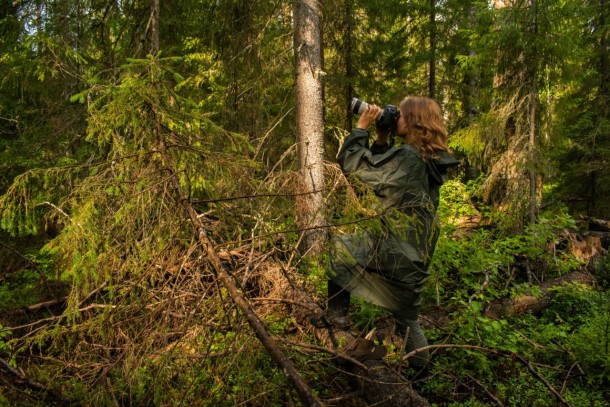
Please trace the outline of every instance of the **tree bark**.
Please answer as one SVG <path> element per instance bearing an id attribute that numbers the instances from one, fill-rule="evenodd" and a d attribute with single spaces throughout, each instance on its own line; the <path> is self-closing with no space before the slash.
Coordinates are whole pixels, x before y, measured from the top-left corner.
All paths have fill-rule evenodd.
<path id="1" fill-rule="evenodd" d="M 346 94 L 346 104 L 350 102 L 353 96 L 353 88 L 352 83 L 353 75 L 352 50 L 353 20 L 353 9 L 352 0 L 345 0 L 345 58 L 346 78 L 347 82 L 345 90 Z M 350 133 L 352 129 L 352 120 L 353 114 L 350 109 L 346 109 L 346 123 L 345 127 Z"/>
<path id="2" fill-rule="evenodd" d="M 598 26 L 601 31 L 598 46 L 600 78 L 599 95 L 600 102 L 598 105 L 601 110 L 602 117 L 607 118 L 610 110 L 608 104 L 610 101 L 610 56 L 608 51 L 610 48 L 610 28 L 607 26 L 610 15 L 608 0 L 599 0 L 600 9 Z"/>
<path id="3" fill-rule="evenodd" d="M 149 28 L 150 30 L 150 55 L 156 56 L 158 54 L 160 45 L 159 44 L 159 40 L 160 36 L 159 31 L 159 0 L 152 0 L 151 5 L 150 24 Z"/>
<path id="4" fill-rule="evenodd" d="M 436 26 L 436 0 L 429 0 L 430 13 L 429 18 L 429 22 L 430 26 L 429 31 L 430 50 L 429 65 L 429 72 L 428 95 L 430 98 L 435 99 L 436 95 Z"/>
<path id="5" fill-rule="evenodd" d="M 610 102 L 610 89 L 609 85 L 610 79 L 610 57 L 609 53 L 610 47 L 610 38 L 608 24 L 608 19 L 610 16 L 609 6 L 607 0 L 599 0 L 599 15 L 597 25 L 599 32 L 599 38 L 596 45 L 596 53 L 599 57 L 597 62 L 599 71 L 599 84 L 596 105 L 599 110 L 599 116 L 603 119 L 610 119 L 610 108 L 608 105 Z M 592 171 L 591 178 L 590 199 L 587 206 L 587 214 L 590 216 L 599 216 L 601 211 L 598 211 L 598 204 L 605 199 L 598 196 L 598 183 L 603 182 L 604 177 L 603 173 L 598 175 L 598 171 Z M 599 147 L 595 146 L 593 150 L 597 150 L 599 155 Z"/>
<path id="6" fill-rule="evenodd" d="M 529 212 L 529 223 L 533 225 L 536 221 L 538 208 L 537 177 L 536 165 L 537 159 L 537 139 L 536 135 L 537 129 L 537 115 L 539 95 L 538 96 L 537 78 L 538 72 L 537 65 L 537 51 L 534 47 L 532 62 L 532 72 L 530 73 L 531 83 L 530 106 L 530 124 L 529 147 Z M 534 21 L 532 37 L 536 38 L 538 34 L 538 17 L 537 0 L 531 0 L 533 17 Z"/>
<path id="7" fill-rule="evenodd" d="M 297 197 L 297 210 L 299 227 L 303 228 L 299 250 L 303 254 L 315 255 L 321 253 L 325 239 L 325 206 L 322 192 L 324 184 L 324 103 L 323 92 L 322 39 L 322 31 L 321 12 L 318 0 L 294 0 L 294 45 L 296 80 L 296 100 L 297 140 L 300 171 L 304 190 L 308 194 Z"/>
<path id="8" fill-rule="evenodd" d="M 464 94 L 464 108 L 468 125 L 472 125 L 475 121 L 478 115 L 477 102 L 476 104 L 479 85 L 475 71 L 469 67 L 465 77 L 465 86 L 466 90 Z M 468 11 L 468 20 L 472 25 L 476 21 L 477 9 L 471 5 Z M 470 42 L 468 45 L 468 54 L 470 58 L 475 58 L 476 55 L 474 47 Z"/>

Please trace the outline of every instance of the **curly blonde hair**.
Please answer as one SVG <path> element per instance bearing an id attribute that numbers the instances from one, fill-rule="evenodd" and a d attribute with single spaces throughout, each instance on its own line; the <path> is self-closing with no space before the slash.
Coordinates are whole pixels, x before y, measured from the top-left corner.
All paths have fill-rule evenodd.
<path id="1" fill-rule="evenodd" d="M 407 129 L 407 134 L 404 140 L 418 149 L 422 158 L 432 157 L 436 157 L 438 152 L 443 151 L 449 151 L 447 143 L 447 132 L 440 107 L 436 101 L 430 98 L 421 96 L 407 96 L 400 102 L 400 111 L 405 121 Z"/>

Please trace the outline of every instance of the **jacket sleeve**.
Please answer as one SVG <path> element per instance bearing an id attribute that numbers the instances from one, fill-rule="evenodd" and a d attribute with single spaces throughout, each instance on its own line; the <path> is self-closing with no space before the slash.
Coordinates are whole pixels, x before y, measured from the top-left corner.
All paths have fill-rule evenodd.
<path id="1" fill-rule="evenodd" d="M 346 174 L 350 174 L 358 168 L 363 160 L 367 160 L 372 154 L 369 149 L 369 131 L 361 129 L 354 129 L 349 136 L 345 139 L 337 157 L 338 162 L 342 169 Z"/>
<path id="2" fill-rule="evenodd" d="M 376 168 L 381 166 L 392 159 L 397 152 L 397 148 L 391 148 L 382 154 L 373 154 L 369 148 L 369 138 L 370 134 L 368 130 L 358 129 L 354 129 L 350 135 L 346 138 L 342 147 L 339 152 L 337 159 L 343 171 L 348 175 L 364 167 Z"/>

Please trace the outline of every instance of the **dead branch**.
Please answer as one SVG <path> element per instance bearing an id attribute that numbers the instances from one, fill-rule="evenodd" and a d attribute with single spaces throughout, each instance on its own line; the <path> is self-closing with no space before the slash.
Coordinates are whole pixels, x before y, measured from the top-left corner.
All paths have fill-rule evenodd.
<path id="1" fill-rule="evenodd" d="M 469 379 L 470 380 L 482 389 L 493 402 L 498 406 L 503 407 L 504 405 L 490 390 L 479 381 L 472 376 L 470 375 L 466 375 Z"/>
<path id="2" fill-rule="evenodd" d="M 282 368 L 288 376 L 300 397 L 306 405 L 315 406 L 321 406 L 320 402 L 313 394 L 310 388 L 304 381 L 294 366 L 277 345 L 256 313 L 237 288 L 221 261 L 212 243 L 208 237 L 202 221 L 180 186 L 179 179 L 173 166 L 172 161 L 165 148 L 165 143 L 162 137 L 161 125 L 152 106 L 151 111 L 154 116 L 160 152 L 165 162 L 165 168 L 172 176 L 172 187 L 176 195 L 189 215 L 198 239 L 218 277 L 235 303 L 241 311 L 258 338 L 277 365 Z"/>
<path id="3" fill-rule="evenodd" d="M 320 352 L 324 352 L 332 355 L 339 359 L 352 363 L 365 371 L 368 371 L 368 367 L 357 360 L 353 358 L 348 356 L 344 353 L 331 348 L 300 342 L 283 340 L 286 343 L 293 346 L 297 346 L 302 348 L 309 349 Z"/>
<path id="4" fill-rule="evenodd" d="M 68 300 L 68 296 L 63 296 L 52 300 L 46 301 L 28 306 L 22 309 L 29 312 L 34 312 L 46 307 L 63 304 Z M 81 306 L 95 295 L 105 287 L 107 283 L 103 283 L 101 286 L 95 289 L 88 294 L 80 303 Z"/>
<path id="5" fill-rule="evenodd" d="M 14 368 L 4 359 L 0 358 L 0 365 L 4 371 L 8 373 L 15 378 L 16 378 L 19 383 L 23 383 L 26 387 L 37 392 L 50 395 L 54 400 L 61 401 L 64 405 L 73 403 L 74 401 L 46 387 L 40 383 L 30 379 L 23 373 L 19 370 Z"/>
<path id="6" fill-rule="evenodd" d="M 292 305 L 297 305 L 306 308 L 312 308 L 311 304 L 306 303 L 304 302 L 293 300 L 285 298 L 272 298 L 259 297 L 255 298 L 252 298 L 253 301 L 262 301 L 275 302 L 279 302 Z"/>
<path id="7" fill-rule="evenodd" d="M 329 405 L 339 405 L 346 400 L 347 400 L 362 396 L 362 392 L 361 390 L 357 390 L 343 395 L 342 396 L 328 399 L 325 399 L 324 402 Z"/>
<path id="8" fill-rule="evenodd" d="M 58 212 L 63 216 L 69 219 L 70 218 L 68 214 L 65 212 L 59 207 L 52 203 L 48 201 L 45 201 L 35 206 L 39 206 L 46 205 L 50 206 Z"/>
<path id="9" fill-rule="evenodd" d="M 6 327 L 0 328 L 0 332 L 11 332 L 17 330 L 34 327 L 34 326 L 51 322 L 59 321 L 68 317 L 64 314 L 55 316 L 41 319 L 40 319 L 27 324 L 11 327 Z M 79 312 L 84 312 L 89 310 L 96 309 L 116 308 L 116 305 L 100 304 L 91 304 L 91 305 L 78 309 Z M 32 332 L 29 333 L 32 334 Z"/>
<path id="10" fill-rule="evenodd" d="M 330 190 L 334 190 L 335 187 L 331 188 L 322 188 L 315 190 L 306 192 L 281 194 L 282 193 L 273 193 L 259 194 L 238 196 L 213 199 L 201 200 L 193 200 L 192 203 L 194 204 L 223 202 L 237 200 L 241 200 L 261 198 L 276 197 L 294 197 L 301 196 L 310 195 Z"/>
<path id="11" fill-rule="evenodd" d="M 484 281 L 479 289 L 469 298 L 468 303 L 469 305 L 476 297 L 476 296 L 484 292 L 486 288 L 490 281 L 489 274 L 489 272 L 486 272 Z"/>
<path id="12" fill-rule="evenodd" d="M 25 307 L 25 310 L 32 312 L 37 311 L 42 308 L 43 308 L 60 304 L 62 304 L 66 301 L 68 297 L 66 295 L 65 297 L 61 297 L 56 299 L 43 302 Z"/>
<path id="13" fill-rule="evenodd" d="M 565 406 L 569 406 L 568 402 L 564 399 L 556 389 L 543 377 L 538 373 L 531 363 L 521 356 L 513 353 L 512 355 L 523 364 L 524 364 L 534 377 L 544 384 L 555 396 L 558 400 L 560 402 Z"/>
<path id="14" fill-rule="evenodd" d="M 551 288 L 571 283 L 578 283 L 587 285 L 591 285 L 595 282 L 593 276 L 588 273 L 577 271 L 542 283 L 538 286 L 541 293 L 538 297 L 530 293 L 520 295 L 513 299 L 505 299 L 490 304 L 485 312 L 486 317 L 498 319 L 510 316 L 516 316 L 523 315 L 527 313 L 537 313 L 548 307 L 555 293 Z"/>
<path id="15" fill-rule="evenodd" d="M 606 232 L 610 232 L 610 221 L 602 219 L 593 218 L 591 217 L 581 216 L 582 219 L 588 222 L 589 230 L 596 231 Z"/>

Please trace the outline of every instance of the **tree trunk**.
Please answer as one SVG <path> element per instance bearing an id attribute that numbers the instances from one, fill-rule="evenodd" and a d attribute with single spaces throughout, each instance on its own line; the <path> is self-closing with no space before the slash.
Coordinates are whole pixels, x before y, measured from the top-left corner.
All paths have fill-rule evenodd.
<path id="1" fill-rule="evenodd" d="M 436 96 L 436 0 L 429 0 L 430 14 L 429 19 L 430 26 L 429 33 L 430 48 L 429 69 L 429 78 L 428 91 L 429 97 L 434 99 Z"/>
<path id="2" fill-rule="evenodd" d="M 529 223 L 532 224 L 536 223 L 538 204 L 537 189 L 537 173 L 536 169 L 537 155 L 537 139 L 536 135 L 537 129 L 537 123 L 538 95 L 537 78 L 538 70 L 536 65 L 537 57 L 537 51 L 534 47 L 533 54 L 532 71 L 530 75 L 531 80 L 530 109 L 529 161 L 529 215 Z M 538 34 L 537 0 L 532 0 L 532 9 L 534 21 L 532 37 L 536 38 Z"/>
<path id="3" fill-rule="evenodd" d="M 465 78 L 466 89 L 465 94 L 464 108 L 468 125 L 472 125 L 475 121 L 478 115 L 477 102 L 477 97 L 479 85 L 475 71 L 473 68 L 468 68 Z M 477 10 L 474 6 L 470 6 L 468 12 L 468 21 L 474 24 L 477 17 Z M 469 42 L 468 47 L 468 56 L 471 58 L 475 58 L 476 54 L 473 44 Z"/>
<path id="4" fill-rule="evenodd" d="M 608 24 L 608 18 L 610 14 L 607 0 L 599 0 L 599 16 L 597 24 L 599 28 L 599 39 L 596 46 L 599 57 L 598 63 L 599 69 L 599 85 L 596 104 L 599 110 L 599 117 L 602 119 L 610 119 L 609 115 L 610 109 L 608 105 L 610 102 L 610 88 L 608 84 L 610 80 L 610 56 L 608 50 L 610 50 L 610 40 Z M 591 178 L 590 199 L 587 208 L 587 216 L 599 216 L 598 207 L 598 202 L 603 201 L 602 195 L 598 193 L 598 184 L 604 177 L 603 173 L 598 175 L 598 171 L 592 171 Z M 600 184 L 601 189 L 603 190 L 603 184 Z"/>
<path id="5" fill-rule="evenodd" d="M 159 4 L 159 0 L 152 0 L 151 5 L 150 24 L 149 28 L 150 32 L 150 55 L 154 56 L 158 54 L 159 50 Z"/>
<path id="6" fill-rule="evenodd" d="M 608 51 L 610 48 L 610 38 L 607 18 L 610 16 L 609 6 L 607 0 L 600 0 L 599 26 L 601 30 L 598 48 L 600 75 L 600 81 L 599 92 L 600 104 L 598 104 L 602 112 L 602 117 L 607 118 L 610 110 L 608 104 L 610 101 L 610 89 L 609 85 L 610 79 L 610 56 Z"/>
<path id="7" fill-rule="evenodd" d="M 586 271 L 576 271 L 554 279 L 546 281 L 537 286 L 537 296 L 530 293 L 525 293 L 513 298 L 500 299 L 488 304 L 484 312 L 485 317 L 493 319 L 503 319 L 521 316 L 530 313 L 537 314 L 541 312 L 550 305 L 551 301 L 558 291 L 553 288 L 576 283 L 591 286 L 595 284 L 595 277 Z M 456 307 L 452 308 L 435 307 L 421 314 L 421 318 L 422 326 L 427 329 L 442 328 L 448 327 L 451 323 L 451 315 L 459 311 Z"/>
<path id="8" fill-rule="evenodd" d="M 352 0 L 346 0 L 345 5 L 345 60 L 346 76 L 347 82 L 345 91 L 346 93 L 346 103 L 350 102 L 353 96 L 352 78 L 353 80 L 352 48 L 353 14 L 353 9 Z M 346 123 L 345 127 L 350 133 L 352 129 L 352 120 L 353 114 L 350 109 L 346 109 Z"/>
<path id="9" fill-rule="evenodd" d="M 303 230 L 299 249 L 302 254 L 314 255 L 321 253 L 325 239 L 324 199 L 322 192 L 324 185 L 324 108 L 322 76 L 324 75 L 322 63 L 322 32 L 321 13 L 318 0 L 294 0 L 294 49 L 296 64 L 296 94 L 297 140 L 300 171 L 305 194 L 297 196 L 298 225 Z"/>

